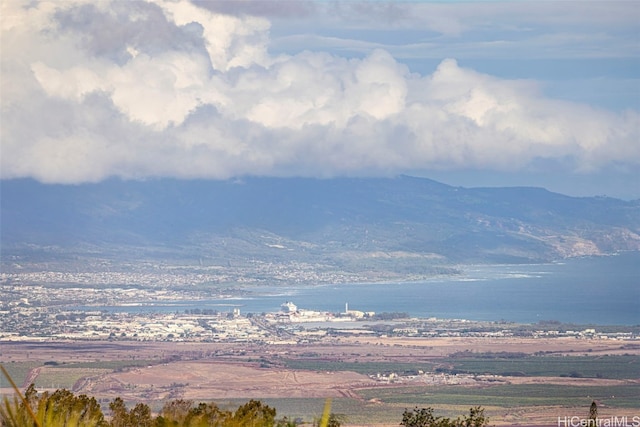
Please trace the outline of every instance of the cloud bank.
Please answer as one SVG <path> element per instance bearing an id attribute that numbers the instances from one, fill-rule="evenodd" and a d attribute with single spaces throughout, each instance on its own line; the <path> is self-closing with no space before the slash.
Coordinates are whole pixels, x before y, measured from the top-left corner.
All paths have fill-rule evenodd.
<path id="1" fill-rule="evenodd" d="M 514 171 L 544 160 L 565 164 L 571 170 L 590 171 L 617 164 L 632 168 L 640 166 L 640 112 L 633 110 L 618 113 L 545 97 L 534 81 L 503 79 L 461 67 L 455 59 L 443 59 L 433 73 L 424 76 L 413 73 L 384 49 L 374 49 L 359 57 L 346 57 L 318 50 L 284 54 L 270 53 L 270 16 L 287 14 L 262 6 L 260 14 L 236 13 L 186 1 L 125 2 L 71 0 L 56 2 L 2 2 L 2 82 L 1 178 L 31 177 L 50 183 L 96 182 L 109 177 L 138 178 L 162 176 L 221 179 L 244 175 L 294 176 L 390 175 L 412 170 L 469 168 Z M 310 3 L 295 2 L 293 13 L 314 13 Z M 447 25 L 446 32 L 463 31 Z"/>

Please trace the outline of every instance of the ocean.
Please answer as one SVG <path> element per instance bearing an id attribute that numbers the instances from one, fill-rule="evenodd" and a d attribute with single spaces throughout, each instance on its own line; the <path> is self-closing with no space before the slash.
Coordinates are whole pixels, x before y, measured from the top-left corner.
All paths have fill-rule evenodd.
<path id="1" fill-rule="evenodd" d="M 347 302 L 351 310 L 382 312 L 405 312 L 414 317 L 495 321 L 530 323 L 553 320 L 567 323 L 605 325 L 640 325 L 640 252 L 628 252 L 613 256 L 576 258 L 557 263 L 539 264 L 474 265 L 460 266 L 464 274 L 414 282 L 362 284 L 341 284 L 306 287 L 296 286 L 256 288 L 254 296 L 230 299 L 216 299 L 193 301 L 179 301 L 161 306 L 127 307 L 125 311 L 181 311 L 191 308 L 212 308 L 223 312 L 239 306 L 242 313 L 277 312 L 284 301 L 291 301 L 301 308 L 320 311 L 343 312 Z M 97 307 L 115 311 L 117 307 Z"/>

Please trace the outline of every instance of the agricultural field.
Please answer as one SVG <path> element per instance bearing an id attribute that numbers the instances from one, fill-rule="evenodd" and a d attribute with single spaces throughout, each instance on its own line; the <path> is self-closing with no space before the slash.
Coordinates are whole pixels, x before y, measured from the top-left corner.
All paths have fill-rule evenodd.
<path id="1" fill-rule="evenodd" d="M 389 339 L 363 343 L 347 339 L 305 344 L 125 342 L 39 343 L 3 343 L 0 360 L 20 387 L 34 381 L 38 389 L 69 388 L 76 393 L 94 396 L 104 405 L 117 396 L 131 404 L 144 401 L 157 411 L 166 400 L 181 398 L 202 402 L 214 402 L 222 408 L 234 408 L 250 399 L 258 399 L 277 409 L 279 415 L 311 421 L 320 414 L 327 398 L 332 398 L 332 412 L 343 415 L 347 426 L 397 426 L 404 410 L 416 407 L 433 407 L 438 415 L 454 418 L 467 413 L 471 406 L 483 405 L 493 425 L 557 426 L 557 417 L 586 415 L 592 400 L 598 401 L 601 416 L 636 416 L 640 410 L 640 349 L 628 349 L 621 353 L 619 342 L 571 340 L 538 341 L 517 339 L 492 340 L 472 339 Z M 2 378 L 3 393 L 11 392 Z"/>
<path id="2" fill-rule="evenodd" d="M 640 356 L 634 355 L 571 356 L 546 356 L 525 356 L 518 358 L 448 358 L 441 362 L 449 367 L 438 367 L 435 371 L 456 373 L 490 374 L 506 376 L 535 376 L 558 377 L 623 379 L 634 378 L 640 378 Z"/>
<path id="3" fill-rule="evenodd" d="M 37 361 L 21 362 L 12 361 L 3 365 L 9 375 L 18 386 L 24 388 L 33 383 L 38 390 L 63 388 L 73 390 L 81 380 L 100 375 L 140 366 L 147 366 L 157 362 L 146 360 L 124 360 L 120 361 L 101 361 L 72 363 L 51 361 L 42 362 Z M 4 386 L 6 379 L 2 377 L 0 384 Z"/>
<path id="4" fill-rule="evenodd" d="M 333 360 L 317 359 L 293 359 L 285 360 L 284 364 L 287 368 L 322 371 L 351 371 L 365 374 L 388 373 L 407 374 L 430 371 L 455 375 L 463 374 L 470 375 L 496 375 L 504 377 L 549 377 L 572 378 L 627 379 L 635 379 L 640 378 L 640 355 L 625 355 L 575 356 L 522 355 L 517 357 L 480 357 L 466 358 L 452 357 L 432 358 L 427 361 L 418 361 L 411 363 L 373 362 L 345 362 Z"/>
<path id="5" fill-rule="evenodd" d="M 431 371 L 436 364 L 432 362 L 398 363 L 388 362 L 346 362 L 331 360 L 321 360 L 289 359 L 284 362 L 284 367 L 292 369 L 322 371 L 350 371 L 359 373 L 372 375 L 372 374 L 393 372 L 400 373 L 405 373 L 423 371 Z"/>
<path id="6" fill-rule="evenodd" d="M 489 407 L 513 408 L 549 406 L 579 407 L 584 406 L 588 407 L 593 400 L 599 401 L 602 406 L 609 408 L 637 409 L 640 398 L 640 384 L 626 384 L 603 386 L 579 386 L 548 384 L 500 384 L 487 387 L 476 388 L 453 386 L 427 388 L 423 387 L 401 387 L 390 389 L 372 389 L 360 390 L 359 394 L 366 400 L 374 400 L 393 405 L 447 407 L 448 406 L 459 406 L 466 407 L 478 405 Z"/>

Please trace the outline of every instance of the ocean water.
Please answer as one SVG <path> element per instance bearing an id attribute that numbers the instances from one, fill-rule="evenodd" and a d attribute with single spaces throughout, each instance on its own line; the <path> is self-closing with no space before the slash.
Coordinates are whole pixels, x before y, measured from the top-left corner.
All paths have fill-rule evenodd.
<path id="1" fill-rule="evenodd" d="M 285 296 L 301 308 L 332 311 L 343 311 L 346 302 L 350 309 L 365 311 L 386 312 L 401 311 L 417 317 L 460 318 L 474 320 L 501 320 L 530 323 L 545 320 L 554 320 L 584 324 L 635 325 L 640 324 L 640 253 L 634 252 L 606 257 L 588 257 L 568 260 L 562 263 L 527 265 L 481 265 L 464 267 L 464 274 L 455 278 L 444 278 L 418 282 L 387 284 L 358 284 L 325 286 L 302 289 L 290 289 L 288 294 L 277 297 L 270 296 L 260 301 L 244 301 L 243 311 L 277 311 Z M 268 302 L 268 308 L 262 305 Z"/>
<path id="2" fill-rule="evenodd" d="M 261 288 L 261 293 L 251 297 L 231 299 L 214 299 L 203 301 L 182 301 L 163 306 L 143 307 L 128 307 L 127 310 L 181 311 L 191 308 L 212 308 L 223 312 L 238 306 L 243 313 L 277 312 L 284 301 L 292 301 L 300 308 L 323 311 L 344 312 L 346 302 L 352 310 L 383 312 L 405 312 L 412 316 L 496 321 L 500 320 L 529 323 L 552 320 L 571 323 L 605 325 L 640 325 L 640 252 L 627 252 L 615 256 L 578 258 L 559 263 L 515 265 L 484 265 L 462 266 L 464 272 L 461 276 L 436 278 L 418 282 L 364 284 L 343 284 L 302 287 Z M 111 310 L 116 307 L 104 307 Z"/>

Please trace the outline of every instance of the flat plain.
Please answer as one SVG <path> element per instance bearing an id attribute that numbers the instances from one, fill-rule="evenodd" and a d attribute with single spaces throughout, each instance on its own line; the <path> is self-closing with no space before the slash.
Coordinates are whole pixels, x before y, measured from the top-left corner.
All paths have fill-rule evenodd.
<path id="1" fill-rule="evenodd" d="M 34 381 L 39 390 L 67 388 L 77 393 L 95 396 L 103 406 L 118 395 L 129 402 L 146 402 L 156 409 L 165 401 L 176 398 L 216 402 L 219 406 L 232 408 L 250 399 L 260 399 L 277 408 L 279 416 L 299 417 L 307 421 L 320 414 L 326 398 L 333 398 L 333 412 L 345 415 L 346 425 L 399 425 L 404 408 L 432 406 L 438 414 L 453 417 L 466 413 L 470 407 L 482 404 L 494 425 L 555 425 L 565 417 L 586 417 L 592 400 L 598 401 L 600 417 L 627 417 L 630 423 L 640 412 L 640 345 L 618 340 L 562 338 L 473 338 L 327 337 L 317 342 L 300 344 L 91 341 L 4 341 L 0 346 L 0 361 L 22 387 Z M 3 393 L 12 393 L 3 378 Z"/>

